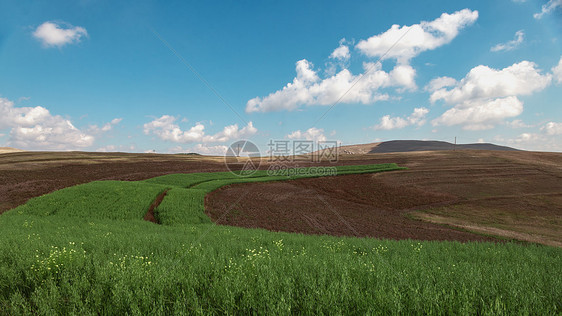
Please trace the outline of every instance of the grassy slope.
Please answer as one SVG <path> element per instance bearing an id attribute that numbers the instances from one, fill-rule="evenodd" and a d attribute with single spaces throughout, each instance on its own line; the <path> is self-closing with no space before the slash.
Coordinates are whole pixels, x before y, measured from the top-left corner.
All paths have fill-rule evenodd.
<path id="1" fill-rule="evenodd" d="M 116 221 L 101 201 L 107 192 L 91 194 L 91 208 L 81 208 L 81 216 L 62 216 L 65 211 L 48 216 L 39 209 L 49 209 L 54 200 L 48 195 L 32 200 L 29 204 L 0 216 L 2 234 L 0 246 L 0 313 L 78 313 L 82 314 L 213 313 L 238 313 L 250 311 L 265 313 L 374 313 L 378 314 L 465 313 L 525 313 L 546 314 L 561 313 L 562 277 L 558 272 L 562 267 L 562 250 L 545 246 L 508 244 L 397 241 L 300 235 L 213 225 L 204 215 L 201 196 L 216 187 L 216 175 L 209 174 L 207 179 L 192 179 L 184 175 L 137 183 L 154 197 L 164 188 L 173 186 L 156 212 L 164 226 L 141 221 L 142 213 L 135 211 L 126 214 L 127 221 Z M 369 171 L 362 167 L 343 167 L 340 172 Z M 200 180 L 209 180 L 214 184 L 206 187 Z M 146 201 L 138 200 L 132 204 L 144 205 Z M 78 192 L 61 190 L 53 194 Z M 192 190 L 182 188 L 198 183 Z M 233 177 L 226 184 L 241 180 Z"/>
<path id="2" fill-rule="evenodd" d="M 50 216 L 54 215 L 90 218 L 103 218 L 121 220 L 142 219 L 154 198 L 165 190 L 167 186 L 137 182 L 115 181 L 95 181 L 89 183 L 66 188 L 31 200 L 26 204 L 16 208 L 10 213 Z"/>

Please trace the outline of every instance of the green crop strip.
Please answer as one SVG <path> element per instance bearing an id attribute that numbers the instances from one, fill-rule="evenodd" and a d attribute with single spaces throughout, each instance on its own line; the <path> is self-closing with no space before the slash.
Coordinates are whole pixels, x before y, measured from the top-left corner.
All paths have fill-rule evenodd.
<path id="1" fill-rule="evenodd" d="M 562 275 L 554 271 L 562 271 L 562 250 L 546 246 L 513 244 L 401 241 L 292 234 L 214 225 L 204 213 L 204 197 L 208 192 L 228 184 L 295 179 L 318 175 L 292 176 L 268 176 L 264 170 L 244 179 L 229 173 L 202 173 L 169 175 L 138 182 L 98 181 L 65 189 L 37 198 L 0 216 L 0 314 L 238 314 L 541 314 L 560 314 L 562 310 Z M 402 169 L 394 164 L 337 167 L 337 175 L 395 170 Z M 162 226 L 142 220 L 150 204 L 164 189 L 169 191 L 155 212 Z"/>

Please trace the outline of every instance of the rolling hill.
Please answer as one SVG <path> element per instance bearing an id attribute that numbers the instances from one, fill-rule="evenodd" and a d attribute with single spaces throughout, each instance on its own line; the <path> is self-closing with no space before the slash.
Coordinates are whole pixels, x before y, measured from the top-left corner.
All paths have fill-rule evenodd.
<path id="1" fill-rule="evenodd" d="M 455 150 L 463 150 L 467 149 L 472 150 L 490 150 L 513 151 L 517 151 L 519 149 L 487 143 L 459 144 L 456 145 L 448 142 L 442 141 L 404 140 L 395 140 L 390 141 L 366 144 L 343 146 L 340 147 L 340 154 L 357 154 L 380 153 L 405 152 L 426 151 Z"/>

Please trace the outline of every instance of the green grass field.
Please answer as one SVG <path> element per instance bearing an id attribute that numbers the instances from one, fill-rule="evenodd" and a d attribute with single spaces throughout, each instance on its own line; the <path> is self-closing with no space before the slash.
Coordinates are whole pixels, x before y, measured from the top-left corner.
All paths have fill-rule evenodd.
<path id="1" fill-rule="evenodd" d="M 249 313 L 278 314 L 561 314 L 562 307 L 562 250 L 548 246 L 513 244 L 399 241 L 292 234 L 214 225 L 204 214 L 204 195 L 221 186 L 234 183 L 287 180 L 287 177 L 270 177 L 258 171 L 254 178 L 242 178 L 225 173 L 168 175 L 138 182 L 99 181 L 64 189 L 35 199 L 0 216 L 0 314 L 245 314 Z M 387 171 L 399 169 L 395 164 L 338 167 L 338 174 Z M 151 202 L 166 189 L 170 189 L 155 213 L 162 226 L 142 220 Z"/>

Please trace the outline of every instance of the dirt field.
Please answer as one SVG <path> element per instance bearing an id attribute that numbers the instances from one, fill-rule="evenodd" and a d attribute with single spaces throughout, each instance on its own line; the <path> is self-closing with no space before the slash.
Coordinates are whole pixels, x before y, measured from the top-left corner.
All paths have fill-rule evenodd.
<path id="1" fill-rule="evenodd" d="M 495 235 L 562 247 L 562 154 L 550 153 L 484 151 L 449 151 L 445 152 L 424 152 L 359 155 L 343 155 L 338 163 L 343 165 L 394 162 L 410 170 L 369 175 L 353 175 L 329 178 L 305 179 L 285 182 L 244 184 L 222 188 L 206 197 L 208 213 L 217 223 L 246 227 L 258 227 L 274 230 L 305 233 L 379 237 L 399 239 L 407 238 L 431 240 L 496 240 L 481 234 Z M 182 155 L 175 155 L 69 152 L 59 153 L 23 152 L 19 153 L 0 154 L 0 213 L 23 203 L 32 197 L 77 184 L 98 180 L 139 180 L 172 173 L 226 171 L 222 159 Z M 311 164 L 306 158 L 294 163 L 300 167 Z M 482 233 L 474 234 L 464 230 Z"/>
<path id="2" fill-rule="evenodd" d="M 390 185 L 384 182 L 384 177 L 369 175 L 347 175 L 347 176 L 306 179 L 274 183 L 238 185 L 216 191 L 208 195 L 206 204 L 210 217 L 220 224 L 255 228 L 259 227 L 277 231 L 319 234 L 378 237 L 398 239 L 451 240 L 467 241 L 472 240 L 493 240 L 486 237 L 412 219 L 405 216 L 409 210 L 418 206 L 435 204 L 455 200 L 454 196 L 425 191 L 415 187 Z"/>
<path id="3" fill-rule="evenodd" d="M 343 163 L 387 162 L 394 161 L 410 170 L 369 175 L 358 175 L 330 178 L 297 180 L 283 183 L 270 183 L 235 185 L 214 192 L 207 197 L 207 208 L 210 216 L 219 223 L 246 227 L 261 227 L 267 229 L 306 233 L 380 237 L 397 239 L 408 238 L 434 240 L 450 239 L 457 240 L 482 240 L 490 238 L 453 229 L 446 226 L 486 234 L 562 247 L 562 154 L 548 153 L 486 151 L 456 151 L 452 152 L 428 152 L 347 156 L 342 157 Z"/>
<path id="4" fill-rule="evenodd" d="M 52 192 L 59 189 L 96 180 L 127 180 L 132 181 L 150 178 L 164 174 L 198 172 L 226 171 L 222 161 L 211 158 L 207 159 L 197 156 L 175 155 L 107 153 L 59 152 L 55 153 L 33 152 L 0 154 L 0 213 L 24 203 L 30 198 Z"/>

